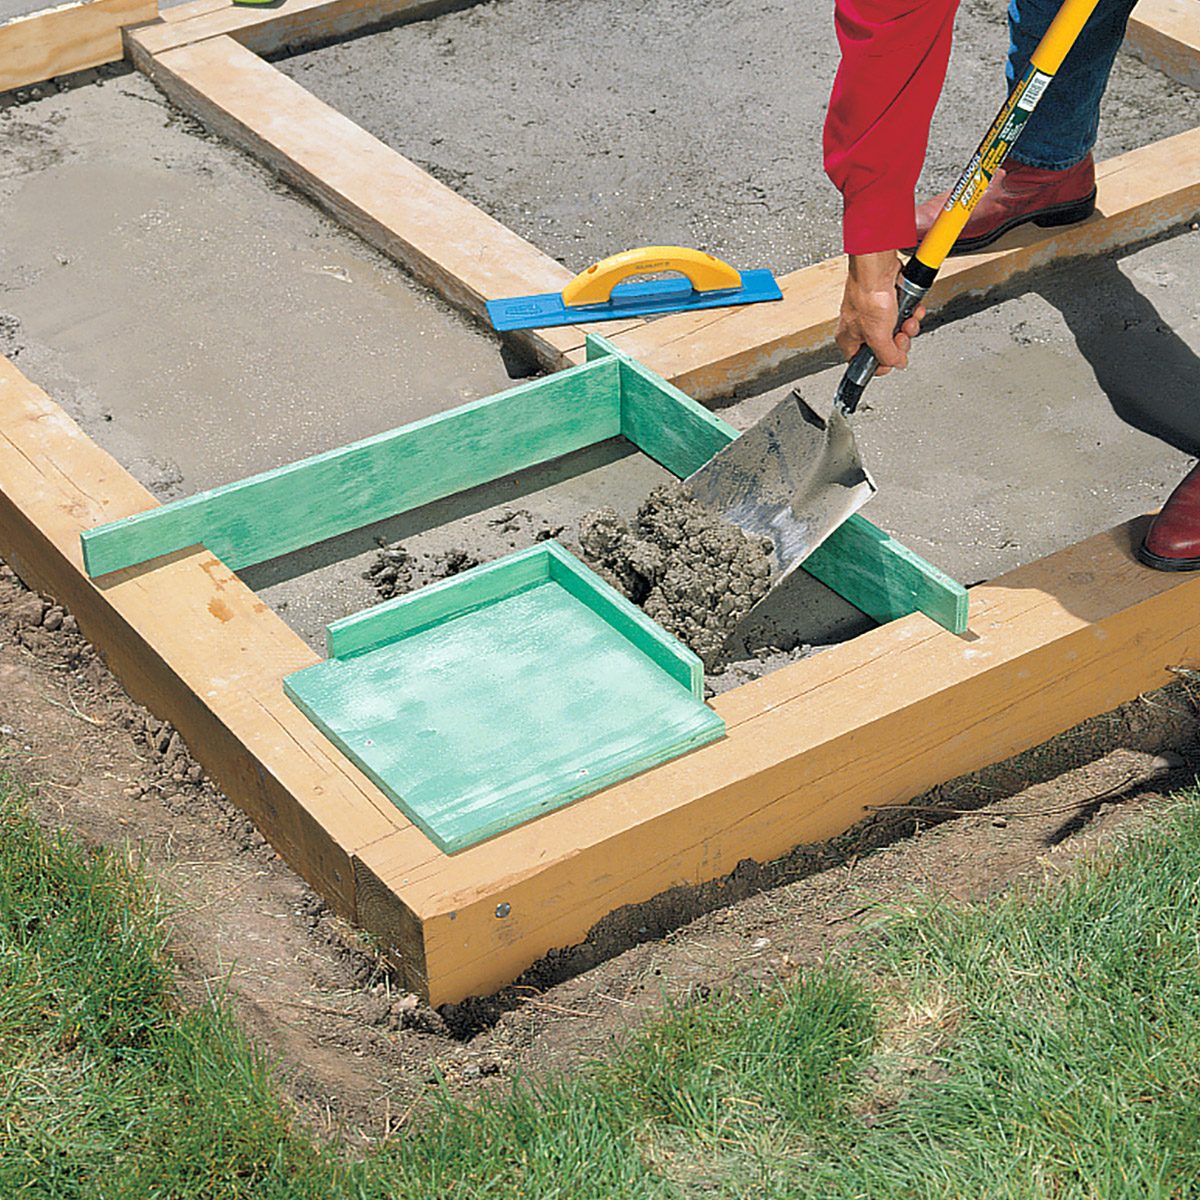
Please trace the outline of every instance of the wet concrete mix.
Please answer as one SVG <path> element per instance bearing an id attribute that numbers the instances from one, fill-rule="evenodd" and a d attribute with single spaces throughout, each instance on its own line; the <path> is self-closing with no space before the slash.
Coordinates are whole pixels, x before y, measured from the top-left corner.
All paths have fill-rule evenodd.
<path id="1" fill-rule="evenodd" d="M 505 511 L 490 523 L 498 536 L 516 534 L 521 543 L 534 543 L 553 538 L 563 542 L 611 585 L 696 653 L 709 670 L 722 671 L 730 659 L 729 635 L 771 587 L 770 543 L 718 518 L 698 503 L 681 482 L 656 486 L 629 521 L 608 505 L 587 513 L 572 525 L 548 526 L 523 509 Z M 415 551 L 399 542 L 383 544 L 363 575 L 383 601 L 475 567 L 490 557 L 477 543 L 432 553 Z"/>

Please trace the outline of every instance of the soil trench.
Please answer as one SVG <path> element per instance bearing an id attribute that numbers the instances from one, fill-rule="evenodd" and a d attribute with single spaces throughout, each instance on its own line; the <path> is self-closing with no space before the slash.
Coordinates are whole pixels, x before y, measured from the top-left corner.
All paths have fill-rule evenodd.
<path id="1" fill-rule="evenodd" d="M 883 812 L 852 832 L 825 845 L 802 847 L 773 864 L 742 863 L 730 876 L 697 889 L 682 889 L 605 919 L 583 945 L 550 955 L 498 995 L 432 1011 L 400 990 L 366 939 L 334 917 L 194 763 L 178 733 L 129 700 L 63 608 L 30 591 L 0 562 L 0 768 L 37 787 L 36 811 L 47 825 L 73 827 L 93 843 L 134 849 L 174 901 L 172 946 L 188 1001 L 201 1002 L 218 979 L 244 1028 L 275 1059 L 283 1084 L 306 1120 L 327 1134 L 357 1142 L 404 1130 L 445 1085 L 460 1095 L 550 1069 L 568 1071 L 608 1051 L 613 1041 L 676 999 L 786 977 L 837 952 L 857 962 L 856 932 L 886 906 L 904 902 L 917 891 L 966 900 L 985 898 L 1024 878 L 1057 878 L 1076 857 L 1154 813 L 1168 791 L 1194 781 L 1200 758 L 1200 694 L 1186 681 L 1140 699 L 1008 762 L 938 788 L 912 809 Z"/>

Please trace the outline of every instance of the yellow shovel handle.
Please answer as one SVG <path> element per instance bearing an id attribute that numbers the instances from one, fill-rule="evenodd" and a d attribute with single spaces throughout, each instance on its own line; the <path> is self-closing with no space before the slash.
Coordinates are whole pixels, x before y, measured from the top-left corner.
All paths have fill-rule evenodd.
<path id="1" fill-rule="evenodd" d="M 735 268 L 707 253 L 694 249 L 676 246 L 649 246 L 636 248 L 610 256 L 588 267 L 563 288 L 562 301 L 568 307 L 608 302 L 615 285 L 632 276 L 674 271 L 685 275 L 697 292 L 741 287 L 741 275 Z"/>
<path id="2" fill-rule="evenodd" d="M 978 202 L 1045 88 L 1056 73 L 1097 5 L 1098 0 L 1065 0 L 1032 56 L 1029 69 L 1016 86 L 951 194 L 951 198 L 917 249 L 916 258 L 929 269 L 937 272 L 953 247 Z"/>

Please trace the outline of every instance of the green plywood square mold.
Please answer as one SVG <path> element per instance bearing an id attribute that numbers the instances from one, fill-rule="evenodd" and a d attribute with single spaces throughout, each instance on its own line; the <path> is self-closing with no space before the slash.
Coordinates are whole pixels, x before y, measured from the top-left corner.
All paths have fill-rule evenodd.
<path id="1" fill-rule="evenodd" d="M 553 541 L 548 541 L 328 626 L 329 659 L 285 678 L 285 692 L 443 851 L 452 853 L 722 736 L 725 722 L 704 703 L 701 661 Z"/>

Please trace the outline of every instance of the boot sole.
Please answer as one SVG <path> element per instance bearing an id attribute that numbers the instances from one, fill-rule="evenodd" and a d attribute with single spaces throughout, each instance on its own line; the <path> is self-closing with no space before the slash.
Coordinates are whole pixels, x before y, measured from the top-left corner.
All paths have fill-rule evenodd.
<path id="1" fill-rule="evenodd" d="M 1169 558 L 1157 555 L 1147 549 L 1144 544 L 1139 544 L 1136 550 L 1136 557 L 1145 565 L 1156 570 L 1174 572 L 1184 572 L 1200 570 L 1200 557 L 1186 558 Z"/>
<path id="2" fill-rule="evenodd" d="M 959 256 L 985 249 L 1013 230 L 1025 224 L 1032 223 L 1042 228 L 1055 228 L 1079 223 L 1090 217 L 1094 213 L 1097 192 L 1094 188 L 1089 195 L 1080 200 L 1054 206 L 1025 215 L 1013 218 L 984 235 L 968 239 L 959 239 L 949 253 L 949 257 Z M 914 249 L 904 249 L 905 253 L 914 253 Z"/>

